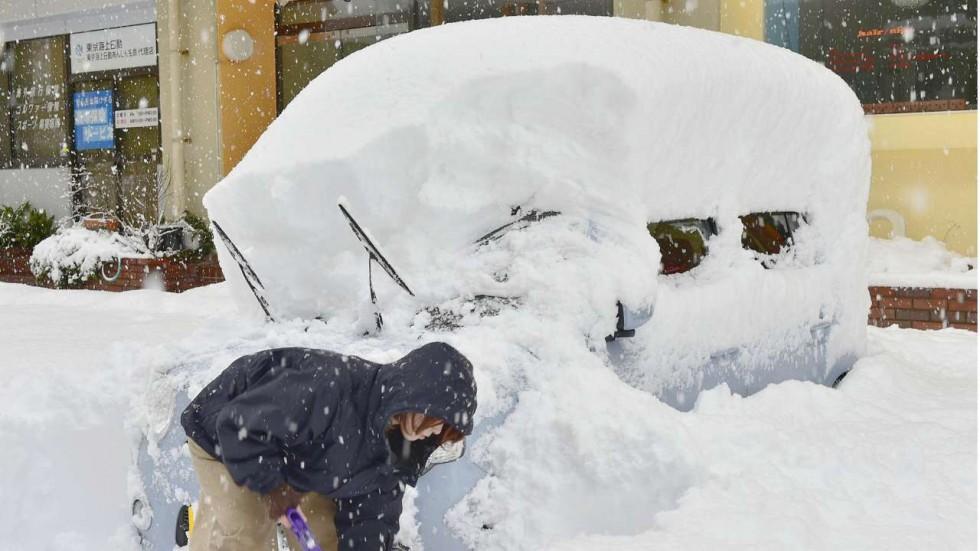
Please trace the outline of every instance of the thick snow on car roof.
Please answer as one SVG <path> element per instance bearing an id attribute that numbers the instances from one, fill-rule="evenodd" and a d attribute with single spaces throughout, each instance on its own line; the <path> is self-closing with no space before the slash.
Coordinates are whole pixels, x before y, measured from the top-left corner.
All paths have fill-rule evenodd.
<path id="1" fill-rule="evenodd" d="M 507 18 L 446 25 L 391 38 L 349 56 L 318 77 L 288 106 L 237 167 L 204 198 L 209 213 L 239 245 L 266 286 L 274 306 L 282 316 L 337 316 L 362 306 L 366 295 L 366 259 L 335 205 L 345 195 L 356 218 L 369 229 L 423 302 L 479 291 L 480 281 L 467 281 L 466 269 L 456 260 L 472 240 L 507 221 L 512 206 L 558 211 L 593 222 L 630 257 L 608 267 L 620 295 L 634 304 L 650 303 L 657 283 L 620 274 L 635 269 L 655 273 L 659 252 L 644 227 L 651 220 L 775 210 L 803 210 L 832 230 L 862 220 L 869 173 L 868 146 L 860 104 L 842 80 L 819 65 L 794 53 L 762 43 L 707 31 L 625 19 L 563 16 Z M 222 265 L 240 290 L 245 289 L 234 265 L 222 250 Z M 375 276 L 382 300 L 390 305 L 395 289 Z M 243 291 L 244 304 L 255 302 Z"/>

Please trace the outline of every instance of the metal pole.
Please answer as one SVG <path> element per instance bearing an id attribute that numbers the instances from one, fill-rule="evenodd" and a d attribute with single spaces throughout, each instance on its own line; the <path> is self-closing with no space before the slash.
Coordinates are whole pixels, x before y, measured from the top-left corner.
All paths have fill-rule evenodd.
<path id="1" fill-rule="evenodd" d="M 185 171 L 184 146 L 186 138 L 184 134 L 182 110 L 182 69 L 181 58 L 184 52 L 180 46 L 180 12 L 179 0 L 169 0 L 168 7 L 168 48 L 170 72 L 170 99 L 172 132 L 170 167 L 172 192 L 171 215 L 175 218 L 181 217 L 186 207 L 185 202 Z"/>

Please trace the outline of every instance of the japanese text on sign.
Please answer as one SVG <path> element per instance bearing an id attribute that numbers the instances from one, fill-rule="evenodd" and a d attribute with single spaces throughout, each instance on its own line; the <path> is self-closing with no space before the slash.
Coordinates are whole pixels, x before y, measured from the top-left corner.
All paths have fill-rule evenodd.
<path id="1" fill-rule="evenodd" d="M 74 112 L 75 142 L 77 150 L 106 149 L 114 149 L 113 96 L 111 90 L 89 91 L 77 92 L 73 94 Z"/>
<path id="2" fill-rule="evenodd" d="M 116 111 L 115 116 L 115 128 L 121 128 L 153 127 L 157 125 L 159 120 L 158 108 L 149 108 L 122 110 Z"/>
<path id="3" fill-rule="evenodd" d="M 17 86 L 12 91 L 15 108 L 15 129 L 19 131 L 48 130 L 61 128 L 62 124 L 64 84 L 36 84 L 27 87 Z"/>
<path id="4" fill-rule="evenodd" d="M 157 61 L 156 28 L 154 23 L 149 24 L 72 34 L 70 38 L 71 60 L 72 74 L 155 65 Z"/>

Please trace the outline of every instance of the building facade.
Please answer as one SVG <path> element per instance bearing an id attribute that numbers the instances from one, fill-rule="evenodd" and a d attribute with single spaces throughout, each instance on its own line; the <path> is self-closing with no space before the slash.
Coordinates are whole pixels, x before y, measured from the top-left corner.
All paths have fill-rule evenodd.
<path id="1" fill-rule="evenodd" d="M 873 235 L 906 234 L 914 239 L 932 235 L 960 253 L 975 256 L 977 228 L 976 109 L 976 0 L 893 0 L 885 3 L 808 0 L 493 0 L 478 2 L 431 0 L 143 0 L 108 2 L 100 0 L 0 2 L 0 204 L 16 204 L 26 199 L 60 216 L 108 213 L 139 226 L 179 218 L 185 210 L 202 215 L 201 196 L 234 167 L 268 125 L 308 82 L 341 58 L 382 39 L 428 26 L 479 18 L 544 14 L 580 14 L 639 18 L 699 27 L 764 40 L 801 53 L 837 72 L 853 88 L 867 111 L 873 146 L 873 180 L 869 207 Z"/>

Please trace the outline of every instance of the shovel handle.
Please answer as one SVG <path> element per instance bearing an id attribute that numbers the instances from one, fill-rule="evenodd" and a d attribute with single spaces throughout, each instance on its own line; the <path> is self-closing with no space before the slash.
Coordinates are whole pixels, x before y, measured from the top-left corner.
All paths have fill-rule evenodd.
<path id="1" fill-rule="evenodd" d="M 285 516 L 293 533 L 300 544 L 303 551 L 322 551 L 322 549 L 317 543 L 306 521 L 301 513 L 297 509 L 292 507 L 286 510 Z"/>

